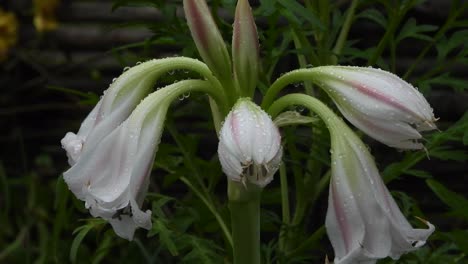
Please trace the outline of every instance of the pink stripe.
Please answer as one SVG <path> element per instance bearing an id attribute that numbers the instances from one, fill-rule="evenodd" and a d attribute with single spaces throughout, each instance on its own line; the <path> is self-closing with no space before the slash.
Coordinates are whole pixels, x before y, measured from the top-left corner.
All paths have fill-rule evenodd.
<path id="1" fill-rule="evenodd" d="M 194 29 L 193 33 L 196 35 L 195 38 L 200 41 L 201 46 L 206 49 L 209 48 L 207 43 L 209 43 L 203 16 L 196 1 L 191 0 L 187 1 L 187 9 L 190 13 L 187 19 L 191 19 Z"/>
<path id="2" fill-rule="evenodd" d="M 332 194 L 333 198 L 333 203 L 334 209 L 338 222 L 340 230 L 341 231 L 345 246 L 346 252 L 350 252 L 350 231 L 348 226 L 346 223 L 346 215 L 343 208 L 341 203 L 335 198 L 339 198 L 338 192 L 336 190 L 335 182 L 333 181 L 331 185 Z"/>
<path id="3" fill-rule="evenodd" d="M 373 90 L 368 88 L 364 85 L 360 83 L 350 81 L 351 85 L 362 93 L 368 95 L 368 96 L 383 102 L 401 110 L 409 113 L 416 117 L 420 116 L 405 106 L 399 103 L 395 100 L 390 99 L 393 97 L 388 97 Z"/>
<path id="4" fill-rule="evenodd" d="M 239 141 L 240 141 L 239 136 L 239 127 L 237 119 L 237 115 L 233 112 L 232 112 L 230 121 L 230 125 L 231 127 L 234 140 L 237 146 L 240 146 Z"/>

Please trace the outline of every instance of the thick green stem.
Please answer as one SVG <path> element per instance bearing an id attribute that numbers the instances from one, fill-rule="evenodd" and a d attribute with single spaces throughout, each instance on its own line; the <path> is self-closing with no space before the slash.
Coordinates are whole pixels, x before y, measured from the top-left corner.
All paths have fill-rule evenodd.
<path id="1" fill-rule="evenodd" d="M 229 180 L 228 185 L 229 207 L 231 214 L 231 224 L 233 243 L 234 243 L 233 252 L 234 264 L 260 264 L 260 202 L 261 188 L 248 182 L 244 183 L 231 181 Z"/>

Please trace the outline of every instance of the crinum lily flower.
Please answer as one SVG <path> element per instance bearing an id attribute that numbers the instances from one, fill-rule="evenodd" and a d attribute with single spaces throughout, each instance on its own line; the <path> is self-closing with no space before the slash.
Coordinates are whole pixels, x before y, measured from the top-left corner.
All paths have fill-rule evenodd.
<path id="1" fill-rule="evenodd" d="M 336 118 L 333 122 L 337 125 L 330 129 L 332 140 L 332 173 L 329 191 L 328 209 L 326 219 L 326 228 L 335 252 L 335 264 L 374 263 L 379 259 L 389 256 L 394 259 L 398 259 L 402 254 L 416 249 L 424 245 L 427 239 L 434 232 L 434 226 L 426 221 L 422 221 L 430 227 L 426 229 L 416 229 L 412 227 L 403 215 L 382 180 L 377 169 L 372 157 L 363 143 L 342 121 Z"/>
<path id="2" fill-rule="evenodd" d="M 220 139 L 218 147 L 218 153 L 223 171 L 231 180 L 241 182 L 245 184 L 246 181 L 262 187 L 266 186 L 272 179 L 279 166 L 282 155 L 281 137 L 278 129 L 271 119 L 270 116 L 248 98 L 240 98 L 226 118 L 220 132 Z"/>
<path id="3" fill-rule="evenodd" d="M 367 67 L 335 66 L 323 66 L 315 69 L 320 75 L 319 84 L 323 86 L 334 101 L 343 115 L 354 125 L 373 138 L 391 147 L 403 149 L 420 149 L 424 146 L 418 142 L 422 137 L 420 132 L 435 129 L 433 111 L 429 104 L 420 92 L 411 85 L 392 73 L 378 69 Z"/>
<path id="4" fill-rule="evenodd" d="M 391 147 L 403 149 L 422 149 L 423 145 L 418 142 L 422 137 L 421 132 L 436 129 L 433 110 L 420 92 L 411 85 L 392 73 L 368 67 L 338 66 L 321 66 L 316 68 L 294 70 L 281 76 L 266 93 L 262 107 L 269 107 L 276 95 L 288 84 L 303 81 L 311 81 L 324 89 L 331 97 L 343 115 L 354 125 L 371 137 Z"/>
<path id="5" fill-rule="evenodd" d="M 162 88 L 146 97 L 136 108 L 127 119 L 108 135 L 103 137 L 101 141 L 97 142 L 95 147 L 83 152 L 75 164 L 63 174 L 65 182 L 78 199 L 85 201 L 85 205 L 93 216 L 102 218 L 108 221 L 112 226 L 117 235 L 132 241 L 136 227 L 141 227 L 147 229 L 151 229 L 151 211 L 143 212 L 140 208 L 147 190 L 149 178 L 154 158 L 160 139 L 167 110 L 171 102 L 181 94 L 188 91 L 208 89 L 209 85 L 207 81 L 185 80 Z"/>
<path id="6" fill-rule="evenodd" d="M 416 249 L 424 245 L 427 239 L 434 232 L 434 226 L 427 221 L 422 220 L 430 228 L 426 229 L 416 229 L 412 227 L 403 215 L 382 180 L 372 157 L 364 144 L 356 134 L 322 102 L 310 96 L 302 94 L 289 94 L 279 99 L 270 107 L 269 112 L 275 115 L 286 106 L 293 104 L 304 105 L 317 114 L 327 125 L 331 138 L 331 177 L 329 191 L 328 207 L 325 226 L 335 252 L 335 264 L 375 263 L 379 259 L 389 256 L 397 260 L 402 254 Z"/>
<path id="7" fill-rule="evenodd" d="M 106 136 L 119 126 L 130 114 L 140 102 L 150 91 L 157 79 L 163 74 L 171 70 L 178 69 L 185 69 L 192 70 L 206 76 L 212 75 L 207 66 L 195 59 L 180 57 L 171 57 L 173 58 L 156 59 L 150 60 L 137 65 L 124 71 L 122 75 L 115 79 L 110 86 L 104 93 L 94 108 L 82 123 L 78 133 L 68 132 L 61 141 L 62 147 L 67 151 L 68 160 L 70 165 L 74 165 L 78 160 L 81 154 L 93 148 Z"/>

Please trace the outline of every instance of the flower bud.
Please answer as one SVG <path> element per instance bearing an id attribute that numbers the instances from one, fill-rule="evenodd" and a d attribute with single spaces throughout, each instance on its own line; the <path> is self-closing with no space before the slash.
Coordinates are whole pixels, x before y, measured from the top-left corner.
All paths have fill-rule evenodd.
<path id="1" fill-rule="evenodd" d="M 183 3 L 185 14 L 191 33 L 201 57 L 215 75 L 216 75 L 222 79 L 231 79 L 232 72 L 231 67 L 231 61 L 223 39 L 206 3 L 205 0 L 184 0 Z"/>
<path id="2" fill-rule="evenodd" d="M 411 85 L 392 73 L 378 69 L 346 66 L 324 66 L 315 68 L 318 74 L 317 82 L 322 85 L 337 105 L 342 114 L 354 125 L 373 138 L 389 146 L 402 149 L 420 149 L 424 146 L 417 141 L 423 137 L 418 132 L 435 129 L 435 120 L 432 108 L 420 92 Z"/>
<path id="3" fill-rule="evenodd" d="M 234 73 L 241 89 L 247 93 L 244 93 L 251 97 L 256 86 L 258 77 L 259 51 L 259 46 L 257 30 L 251 8 L 248 0 L 239 0 L 236 7 L 235 18 L 233 26 L 232 53 L 233 59 Z"/>
<path id="4" fill-rule="evenodd" d="M 282 156 L 281 137 L 278 129 L 270 118 L 270 116 L 248 98 L 240 98 L 226 118 L 220 131 L 220 140 L 218 148 L 218 154 L 224 172 L 231 180 L 246 183 L 246 181 L 261 187 L 266 186 L 272 179 L 279 166 Z"/>

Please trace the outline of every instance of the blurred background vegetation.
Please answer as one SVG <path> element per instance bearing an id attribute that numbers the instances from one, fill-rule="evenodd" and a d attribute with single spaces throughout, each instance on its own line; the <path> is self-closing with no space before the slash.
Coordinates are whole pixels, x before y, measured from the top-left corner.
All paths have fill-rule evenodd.
<path id="1" fill-rule="evenodd" d="M 149 59 L 180 55 L 199 57 L 183 17 L 182 1 L 146 0 L 33 0 L 1 0 L 0 20 L 0 263 L 230 263 L 231 251 L 221 232 L 215 214 L 228 223 L 229 217 L 225 194 L 226 184 L 216 157 L 217 139 L 210 118 L 206 97 L 188 95 L 176 102 L 169 114 L 164 135 L 155 162 L 149 194 L 143 206 L 153 210 L 153 228 L 149 233 L 139 229 L 133 242 L 118 238 L 104 221 L 91 218 L 83 204 L 70 193 L 60 175 L 69 167 L 59 141 L 67 131 L 77 131 L 81 122 L 111 82 L 124 68 Z M 384 178 L 403 211 L 417 225 L 414 215 L 423 216 L 437 226 L 437 230 L 424 248 L 403 257 L 398 263 L 468 263 L 468 166 L 466 162 L 468 158 L 468 80 L 466 67 L 468 63 L 468 1 L 364 0 L 358 2 L 348 38 L 339 54 L 334 54 L 334 47 L 352 1 L 262 0 L 251 1 L 260 35 L 262 66 L 260 91 L 264 89 L 282 73 L 298 67 L 309 67 L 334 63 L 364 66 L 370 65 L 394 72 L 421 89 L 434 109 L 440 131 L 425 136 L 427 152 L 399 152 L 366 138 Z M 306 209 L 296 224 L 282 223 L 280 190 L 278 179 L 263 192 L 262 211 L 262 255 L 265 263 L 324 263 L 325 255 L 334 256 L 323 228 L 328 193 L 297 189 L 301 184 L 296 177 L 291 194 L 292 205 L 303 196 L 308 196 Z M 315 133 L 313 138 L 308 128 L 283 129 L 283 135 L 287 149 L 283 163 L 295 175 L 308 175 L 311 161 L 318 172 L 326 173 L 329 163 L 327 133 Z M 209 2 L 225 40 L 230 43 L 235 0 L 214 0 Z M 278 232 L 282 228 L 297 240 L 289 254 L 278 251 Z M 157 87 L 186 77 L 186 72 L 169 72 Z M 288 89 L 303 91 L 304 85 L 295 85 Z M 306 115 L 304 109 L 293 109 Z M 380 263 L 394 263 L 391 259 Z M 316 94 L 325 100 L 324 94 Z"/>

